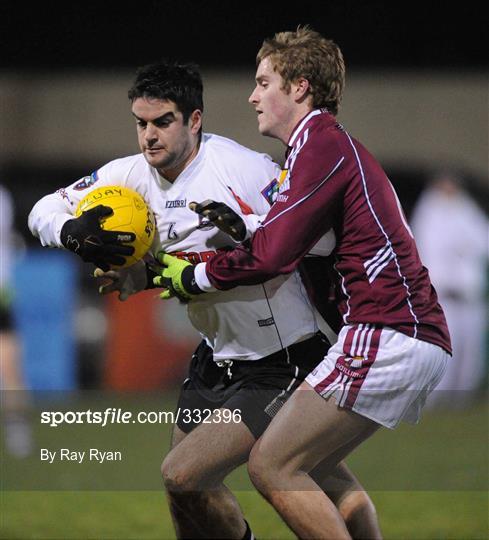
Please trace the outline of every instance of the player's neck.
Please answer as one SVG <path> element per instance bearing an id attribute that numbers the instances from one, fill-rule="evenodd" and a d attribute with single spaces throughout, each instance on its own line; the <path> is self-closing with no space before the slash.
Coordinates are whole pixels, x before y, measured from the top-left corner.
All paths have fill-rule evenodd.
<path id="1" fill-rule="evenodd" d="M 311 106 L 306 106 L 302 107 L 298 107 L 295 112 L 296 112 L 290 120 L 287 126 L 287 130 L 286 130 L 283 135 L 282 141 L 287 147 L 289 143 L 292 136 L 300 124 L 308 114 L 314 110 Z"/>
<path id="2" fill-rule="evenodd" d="M 300 123 L 313 109 L 310 105 L 304 103 L 299 106 L 295 108 L 293 115 L 290 116 L 290 120 L 285 127 L 279 138 L 284 145 L 287 146 L 294 132 Z"/>
<path id="3" fill-rule="evenodd" d="M 157 169 L 159 174 L 167 180 L 168 182 L 173 183 L 178 177 L 190 164 L 194 160 L 198 153 L 200 148 L 200 139 L 197 142 L 188 154 L 174 167 L 167 169 Z"/>

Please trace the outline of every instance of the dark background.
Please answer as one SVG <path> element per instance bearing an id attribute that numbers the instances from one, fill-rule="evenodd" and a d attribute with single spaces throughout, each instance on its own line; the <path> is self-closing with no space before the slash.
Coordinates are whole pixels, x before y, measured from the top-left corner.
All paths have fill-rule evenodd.
<path id="1" fill-rule="evenodd" d="M 203 67 L 250 66 L 263 39 L 278 31 L 295 29 L 298 24 L 307 24 L 337 42 L 343 50 L 348 67 L 358 69 L 385 67 L 400 69 L 448 69 L 456 67 L 479 70 L 487 66 L 487 30 L 488 10 L 486 2 L 464 2 L 412 1 L 408 2 L 348 0 L 344 1 L 299 0 L 263 2 L 167 0 L 124 3 L 111 1 L 59 2 L 15 2 L 8 0 L 0 4 L 0 28 L 3 42 L 0 67 L 15 70 L 82 68 L 114 69 L 147 63 L 151 56 L 158 58 L 165 55 L 199 63 Z"/>
<path id="2" fill-rule="evenodd" d="M 247 2 L 233 1 L 151 0 L 124 5 L 113 1 L 57 2 L 24 2 L 8 0 L 0 3 L 0 33 L 2 40 L 0 71 L 14 72 L 26 76 L 40 72 L 56 74 L 71 71 L 92 71 L 115 72 L 145 64 L 162 57 L 195 62 L 205 69 L 251 68 L 262 40 L 278 31 L 295 29 L 299 24 L 306 24 L 337 42 L 343 51 L 348 71 L 405 71 L 482 72 L 487 70 L 487 4 L 483 2 L 410 2 L 349 0 L 339 1 L 306 0 Z M 28 244 L 36 243 L 27 229 L 25 217 L 34 203 L 43 195 L 86 173 L 85 167 L 78 169 L 69 164 L 54 167 L 15 162 L 2 164 L 1 173 L 5 183 L 16 195 L 16 225 Z M 433 171 L 383 163 L 398 192 L 408 217 L 416 199 Z M 471 171 L 460 171 L 476 200 L 487 209 L 489 199 L 485 179 L 471 177 Z"/>

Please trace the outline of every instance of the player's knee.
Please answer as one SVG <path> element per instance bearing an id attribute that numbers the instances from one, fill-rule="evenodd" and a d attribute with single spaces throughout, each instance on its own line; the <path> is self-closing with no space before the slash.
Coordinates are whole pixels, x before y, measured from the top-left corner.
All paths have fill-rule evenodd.
<path id="1" fill-rule="evenodd" d="M 358 521 L 363 522 L 367 520 L 376 520 L 376 509 L 368 494 L 365 491 L 359 490 L 350 492 L 338 503 L 338 509 L 346 524 Z"/>
<path id="2" fill-rule="evenodd" d="M 272 459 L 259 449 L 256 445 L 252 450 L 248 462 L 248 471 L 250 479 L 254 485 L 264 496 L 268 496 L 274 482 L 274 479 L 278 473 Z"/>
<path id="3" fill-rule="evenodd" d="M 161 473 L 166 490 L 170 492 L 189 492 L 198 490 L 198 476 L 192 472 L 192 468 L 187 464 L 183 462 L 171 451 L 164 460 L 161 466 Z"/>

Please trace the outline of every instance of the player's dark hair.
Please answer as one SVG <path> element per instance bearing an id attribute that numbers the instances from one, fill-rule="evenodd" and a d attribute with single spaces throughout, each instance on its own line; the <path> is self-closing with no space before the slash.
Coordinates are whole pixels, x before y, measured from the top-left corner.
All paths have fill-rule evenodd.
<path id="1" fill-rule="evenodd" d="M 146 98 L 164 100 L 169 100 L 175 103 L 182 114 L 185 123 L 187 123 L 193 111 L 198 110 L 203 111 L 203 86 L 201 76 L 195 64 L 181 64 L 165 60 L 139 67 L 136 72 L 136 76 L 132 86 L 127 93 L 131 102 L 139 98 Z"/>

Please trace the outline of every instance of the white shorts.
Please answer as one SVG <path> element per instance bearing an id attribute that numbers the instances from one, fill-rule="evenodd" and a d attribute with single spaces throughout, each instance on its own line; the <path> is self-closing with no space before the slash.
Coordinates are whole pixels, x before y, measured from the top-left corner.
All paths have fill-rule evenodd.
<path id="1" fill-rule="evenodd" d="M 450 355 L 440 347 L 430 343 L 413 338 L 389 328 L 366 324 L 346 325 L 341 331 L 337 341 L 320 364 L 307 376 L 306 381 L 324 398 L 334 397 L 339 407 L 350 409 L 388 428 L 395 428 L 402 419 L 413 424 L 419 421 L 420 413 L 428 395 L 439 382 L 445 370 Z"/>

